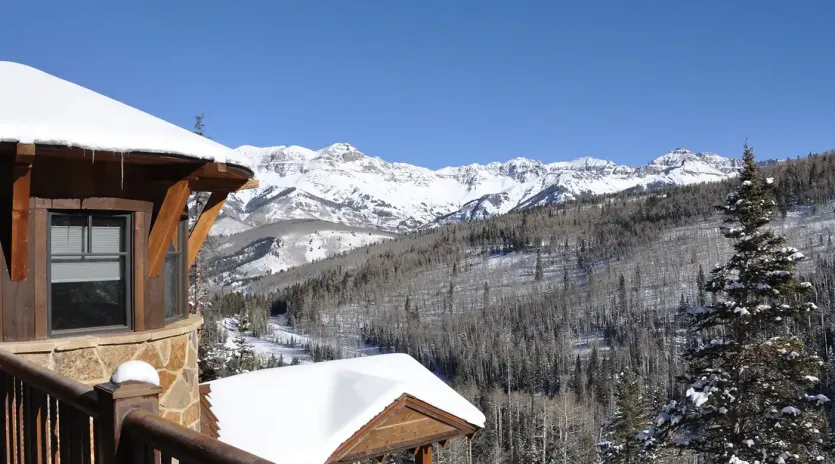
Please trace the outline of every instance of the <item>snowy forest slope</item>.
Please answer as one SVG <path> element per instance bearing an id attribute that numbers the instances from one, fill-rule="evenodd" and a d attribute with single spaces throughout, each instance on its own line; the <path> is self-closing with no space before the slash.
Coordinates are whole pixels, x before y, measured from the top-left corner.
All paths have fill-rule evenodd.
<path id="1" fill-rule="evenodd" d="M 610 416 L 613 404 L 612 375 L 627 364 L 639 366 L 647 383 L 647 394 L 660 402 L 678 393 L 674 377 L 682 371 L 677 356 L 683 335 L 677 309 L 704 299 L 699 277 L 728 256 L 729 248 L 717 229 L 720 220 L 711 207 L 724 198 L 733 181 L 676 187 L 658 193 L 624 192 L 601 198 L 581 199 L 416 233 L 252 281 L 248 289 L 265 296 L 273 312 L 285 313 L 293 326 L 317 341 L 347 348 L 346 343 L 373 344 L 385 349 L 408 352 L 452 382 L 486 412 L 489 426 L 473 446 L 475 462 L 531 462 L 545 455 L 564 458 L 571 462 L 592 462 L 600 425 Z M 801 270 L 816 285 L 821 313 L 810 320 L 809 344 L 825 355 L 831 348 L 831 316 L 835 314 L 835 270 L 832 266 L 835 186 L 835 155 L 828 153 L 763 167 L 763 175 L 776 178 L 779 218 L 771 225 L 811 259 Z M 835 390 L 835 376 L 824 376 L 824 388 Z"/>

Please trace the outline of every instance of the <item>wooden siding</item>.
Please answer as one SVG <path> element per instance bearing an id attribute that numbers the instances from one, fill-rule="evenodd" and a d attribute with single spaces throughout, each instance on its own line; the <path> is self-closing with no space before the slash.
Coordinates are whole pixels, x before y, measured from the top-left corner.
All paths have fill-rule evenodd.
<path id="1" fill-rule="evenodd" d="M 108 210 L 131 212 L 133 221 L 132 296 L 134 320 L 134 330 L 151 330 L 163 327 L 165 322 L 163 274 L 149 279 L 148 250 L 150 233 L 168 189 L 174 182 L 165 180 L 147 182 L 149 169 L 160 170 L 161 166 L 127 164 L 97 159 L 93 161 L 91 152 L 87 151 L 84 160 L 56 157 L 36 156 L 31 174 L 28 227 L 29 250 L 25 280 L 11 280 L 10 271 L 11 255 L 12 181 L 16 144 L 0 143 L 0 258 L 0 314 L 0 335 L 3 342 L 45 339 L 48 334 L 47 236 L 49 227 L 47 216 L 48 210 L 77 209 Z"/>

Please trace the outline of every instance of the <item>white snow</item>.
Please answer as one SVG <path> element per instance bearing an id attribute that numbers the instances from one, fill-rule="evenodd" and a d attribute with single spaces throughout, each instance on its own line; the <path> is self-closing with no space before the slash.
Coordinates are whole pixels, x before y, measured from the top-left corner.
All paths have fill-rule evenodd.
<path id="1" fill-rule="evenodd" d="M 180 155 L 247 166 L 247 159 L 227 147 L 88 89 L 25 65 L 0 60 L 0 142 L 13 142 L 68 146 L 86 149 L 129 153 L 134 152 Z"/>
<path id="2" fill-rule="evenodd" d="M 736 175 L 736 161 L 715 155 L 689 152 L 639 167 L 621 166 L 610 161 L 588 158 L 547 164 L 527 158 L 515 158 L 503 163 L 475 164 L 433 170 L 408 164 L 388 162 L 378 157 L 368 156 L 347 143 L 338 143 L 316 151 L 296 146 L 255 147 L 243 146 L 236 150 L 257 166 L 256 176 L 261 182 L 261 188 L 238 193 L 237 218 L 256 226 L 284 219 L 314 218 L 363 227 L 375 227 L 391 231 L 413 230 L 441 218 L 441 222 L 485 217 L 504 213 L 516 207 L 568 200 L 584 194 L 612 193 L 635 187 L 665 184 L 686 184 L 721 180 Z M 245 208 L 250 200 L 257 200 L 255 208 Z"/>
<path id="3" fill-rule="evenodd" d="M 269 322 L 271 333 L 260 337 L 255 337 L 248 335 L 244 335 L 245 341 L 250 345 L 256 354 L 266 359 L 272 356 L 283 359 L 288 366 L 295 357 L 301 363 L 312 363 L 312 355 L 306 351 L 304 345 L 310 341 L 308 336 L 292 332 L 292 329 L 281 324 L 280 317 L 272 317 Z M 224 318 L 221 322 L 227 333 L 226 349 L 235 349 L 235 339 L 240 335 L 238 330 L 237 321 L 233 318 Z"/>
<path id="4" fill-rule="evenodd" d="M 821 406 L 825 403 L 829 401 L 828 397 L 822 394 L 818 394 L 816 395 L 806 395 L 807 402 L 808 401 L 815 402 L 817 406 Z"/>
<path id="5" fill-rule="evenodd" d="M 701 407 L 701 405 L 708 401 L 709 397 L 709 393 L 697 391 L 693 388 L 691 388 L 686 391 L 686 396 L 693 402 L 696 407 Z"/>
<path id="6" fill-rule="evenodd" d="M 129 381 L 138 381 L 150 383 L 159 386 L 160 382 L 159 375 L 155 368 L 146 362 L 139 360 L 129 360 L 118 366 L 112 375 L 110 381 L 117 384 Z"/>
<path id="7" fill-rule="evenodd" d="M 781 411 L 782 414 L 787 415 L 791 415 L 796 416 L 800 414 L 801 412 L 799 409 L 791 406 L 785 406 Z"/>
<path id="8" fill-rule="evenodd" d="M 335 449 L 402 395 L 408 394 L 479 427 L 484 427 L 485 416 L 473 405 L 407 354 L 387 354 L 255 371 L 209 382 L 212 411 L 218 418 L 220 440 L 272 461 L 290 464 L 324 463 Z"/>

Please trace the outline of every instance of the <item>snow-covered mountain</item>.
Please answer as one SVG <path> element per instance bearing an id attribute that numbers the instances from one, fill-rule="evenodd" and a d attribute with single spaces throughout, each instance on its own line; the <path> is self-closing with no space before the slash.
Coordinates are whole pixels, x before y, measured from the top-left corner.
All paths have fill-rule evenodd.
<path id="1" fill-rule="evenodd" d="M 261 182 L 260 188 L 239 193 L 229 200 L 212 234 L 225 235 L 288 219 L 317 219 L 360 227 L 396 232 L 408 231 L 442 222 L 483 218 L 521 208 L 571 199 L 581 195 L 613 193 L 633 188 L 717 181 L 735 174 L 739 161 L 708 153 L 697 153 L 684 149 L 676 149 L 655 159 L 645 166 L 631 167 L 600 159 L 584 158 L 548 164 L 526 158 L 515 158 L 503 163 L 475 164 L 433 170 L 409 164 L 388 162 L 378 157 L 368 156 L 349 144 L 338 143 L 317 151 L 297 146 L 254 147 L 242 146 L 236 150 L 251 161 Z"/>
<path id="2" fill-rule="evenodd" d="M 230 228 L 231 218 L 223 218 L 215 226 L 223 228 L 230 234 L 215 238 L 215 244 L 210 248 L 208 276 L 215 282 L 221 285 L 235 287 L 249 279 L 283 271 L 296 266 L 327 258 L 354 248 L 393 238 L 395 234 L 312 219 L 288 220 L 233 232 L 234 228 Z"/>

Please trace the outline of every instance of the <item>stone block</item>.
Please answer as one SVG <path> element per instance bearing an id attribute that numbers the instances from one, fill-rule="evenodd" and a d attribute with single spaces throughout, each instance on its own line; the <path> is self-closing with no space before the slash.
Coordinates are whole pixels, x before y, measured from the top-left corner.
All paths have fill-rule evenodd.
<path id="1" fill-rule="evenodd" d="M 112 374 L 118 366 L 126 361 L 131 360 L 133 357 L 143 346 L 142 344 L 134 343 L 135 344 L 121 345 L 98 346 L 98 353 L 102 361 L 104 368 L 107 373 Z"/>
<path id="2" fill-rule="evenodd" d="M 20 356 L 27 360 L 47 369 L 53 369 L 52 357 L 51 353 L 32 353 L 28 354 L 21 354 Z"/>
<path id="3" fill-rule="evenodd" d="M 162 417 L 167 420 L 180 424 L 182 423 L 182 416 L 180 412 L 172 411 L 165 411 L 163 412 L 162 413 Z"/>
<path id="4" fill-rule="evenodd" d="M 54 357 L 55 371 L 59 374 L 81 382 L 88 382 L 101 379 L 110 378 L 110 372 L 105 372 L 103 364 L 95 348 L 85 348 L 77 350 L 58 352 L 54 353 Z"/>
<path id="5" fill-rule="evenodd" d="M 133 359 L 140 360 L 146 362 L 151 365 L 158 370 L 164 367 L 158 351 L 153 344 L 145 344 L 141 350 L 135 355 Z"/>
<path id="6" fill-rule="evenodd" d="M 193 394 L 192 390 L 185 383 L 184 379 L 177 379 L 174 383 L 162 397 L 160 401 L 160 406 L 167 409 L 171 409 L 180 410 L 185 408 L 196 398 L 192 398 Z"/>
<path id="7" fill-rule="evenodd" d="M 169 390 L 171 386 L 177 379 L 177 375 L 170 372 L 170 371 L 165 370 L 158 371 L 160 379 L 160 386 L 163 390 L 163 396 Z"/>
<path id="8" fill-rule="evenodd" d="M 161 361 L 163 365 L 167 365 L 169 361 L 171 350 L 171 339 L 164 339 L 162 340 L 154 341 L 153 344 L 157 350 L 160 356 Z"/>
<path id="9" fill-rule="evenodd" d="M 200 419 L 200 402 L 196 401 L 189 406 L 182 414 L 182 424 L 187 426 Z"/>
<path id="10" fill-rule="evenodd" d="M 168 361 L 165 367 L 167 369 L 174 372 L 180 371 L 185 365 L 187 343 L 185 337 L 178 337 L 176 338 L 170 339 L 170 355 Z"/>

